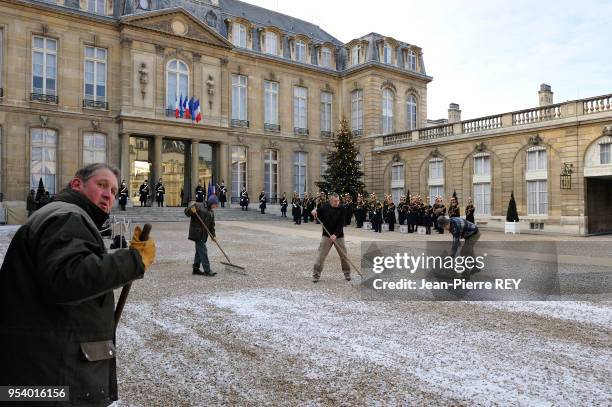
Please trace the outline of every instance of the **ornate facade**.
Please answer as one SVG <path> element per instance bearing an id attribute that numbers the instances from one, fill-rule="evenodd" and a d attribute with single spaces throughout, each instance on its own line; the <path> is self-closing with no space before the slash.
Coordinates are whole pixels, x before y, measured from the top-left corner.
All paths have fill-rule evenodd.
<path id="1" fill-rule="evenodd" d="M 426 76 L 421 48 L 373 33 L 344 44 L 313 24 L 234 0 L 207 1 L 199 0 L 114 0 L 0 1 L 0 88 L 1 173 L 0 188 L 5 201 L 24 203 L 27 192 L 42 179 L 51 193 L 56 193 L 85 162 L 106 161 L 119 166 L 133 196 L 144 179 L 154 184 L 160 176 L 166 183 L 168 205 L 177 205 L 190 198 L 197 183 L 225 182 L 234 200 L 245 185 L 252 196 L 265 189 L 272 202 L 283 193 L 312 191 L 320 177 L 332 135 L 342 117 L 348 118 L 356 135 L 363 141 L 373 134 L 401 130 L 425 121 L 427 85 L 433 78 Z M 200 101 L 201 122 L 175 117 L 176 99 L 193 98 Z M 382 98 L 386 104 L 384 120 L 381 111 Z"/>

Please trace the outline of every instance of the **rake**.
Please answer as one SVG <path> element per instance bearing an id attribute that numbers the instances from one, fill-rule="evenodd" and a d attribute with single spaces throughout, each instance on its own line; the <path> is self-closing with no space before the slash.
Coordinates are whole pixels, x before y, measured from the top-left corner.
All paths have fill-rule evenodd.
<path id="1" fill-rule="evenodd" d="M 214 241 L 224 256 L 226 258 L 227 262 L 220 261 L 225 266 L 225 270 L 230 272 L 239 273 L 237 274 L 247 275 L 246 270 L 244 267 L 237 265 L 232 263 L 230 259 L 218 242 L 212 235 L 209 229 L 203 221 L 197 212 L 193 212 L 193 213 L 200 224 L 206 231 L 211 240 Z"/>

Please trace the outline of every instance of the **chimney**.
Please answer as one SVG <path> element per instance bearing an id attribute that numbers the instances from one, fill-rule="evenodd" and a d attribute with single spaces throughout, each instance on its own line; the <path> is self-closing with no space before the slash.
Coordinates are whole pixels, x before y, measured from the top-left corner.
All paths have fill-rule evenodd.
<path id="1" fill-rule="evenodd" d="M 448 121 L 449 123 L 453 123 L 460 122 L 461 120 L 461 111 L 459 107 L 459 104 L 455 103 L 451 103 L 449 104 L 448 115 Z"/>
<path id="2" fill-rule="evenodd" d="M 539 106 L 545 106 L 553 104 L 553 93 L 550 85 L 544 83 L 540 85 L 540 89 L 538 93 L 539 97 Z"/>

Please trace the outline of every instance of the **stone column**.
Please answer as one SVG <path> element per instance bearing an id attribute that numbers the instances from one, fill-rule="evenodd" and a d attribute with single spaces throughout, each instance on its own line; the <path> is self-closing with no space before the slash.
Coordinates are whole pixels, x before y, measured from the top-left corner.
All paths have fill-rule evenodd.
<path id="1" fill-rule="evenodd" d="M 219 184 L 223 180 L 227 189 L 227 198 L 229 203 L 231 204 L 231 187 L 231 183 L 228 159 L 229 161 L 229 144 L 225 143 L 219 143 L 217 146 L 218 151 L 216 155 L 218 156 L 219 161 L 217 166 L 219 174 L 217 176 Z"/>
<path id="2" fill-rule="evenodd" d="M 199 139 L 192 139 L 191 144 L 192 144 L 191 175 L 191 188 L 188 196 L 191 196 L 191 200 L 195 200 L 194 192 L 199 180 Z M 204 185 L 202 186 L 205 188 L 208 186 Z"/>
<path id="3" fill-rule="evenodd" d="M 120 133 L 120 165 L 121 179 L 126 181 L 129 186 L 130 172 L 129 152 L 130 146 L 130 133 Z"/>
<path id="4" fill-rule="evenodd" d="M 151 181 L 151 185 L 154 186 L 159 178 L 162 177 L 162 149 L 163 135 L 155 135 L 154 140 L 154 148 L 153 171 L 153 178 Z"/>

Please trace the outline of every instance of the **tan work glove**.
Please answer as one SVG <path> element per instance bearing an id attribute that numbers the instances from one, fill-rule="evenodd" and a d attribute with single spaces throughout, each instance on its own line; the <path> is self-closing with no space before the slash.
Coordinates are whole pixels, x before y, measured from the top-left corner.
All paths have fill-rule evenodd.
<path id="1" fill-rule="evenodd" d="M 139 252 L 146 271 L 153 263 L 155 261 L 156 251 L 155 241 L 149 236 L 148 240 L 144 241 L 140 241 L 141 230 L 140 226 L 136 226 L 134 230 L 134 234 L 131 241 L 130 247 L 138 251 Z"/>

